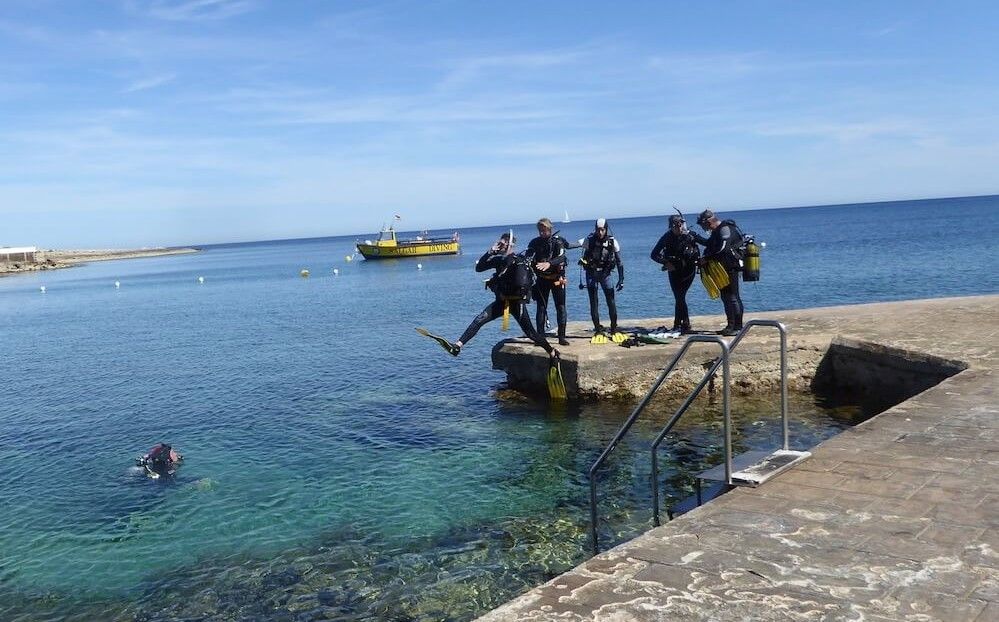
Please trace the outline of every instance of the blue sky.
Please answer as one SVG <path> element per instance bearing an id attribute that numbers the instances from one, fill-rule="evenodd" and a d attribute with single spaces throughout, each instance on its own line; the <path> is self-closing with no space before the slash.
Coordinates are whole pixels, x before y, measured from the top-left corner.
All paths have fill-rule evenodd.
<path id="1" fill-rule="evenodd" d="M 370 232 L 399 212 L 405 228 L 442 228 L 528 221 L 568 210 L 573 219 L 663 214 L 675 203 L 692 212 L 706 206 L 726 210 L 999 193 L 999 2 L 670 2 L 239 0 L 3 0 L 0 9 L 0 244 L 64 248 L 169 245 Z"/>

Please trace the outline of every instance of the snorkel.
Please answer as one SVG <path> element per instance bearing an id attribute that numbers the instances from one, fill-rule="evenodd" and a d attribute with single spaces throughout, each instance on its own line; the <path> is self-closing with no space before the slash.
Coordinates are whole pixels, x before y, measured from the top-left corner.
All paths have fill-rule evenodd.
<path id="1" fill-rule="evenodd" d="M 681 211 L 674 204 L 672 207 L 677 213 L 680 219 L 681 225 L 680 234 L 685 234 L 689 232 L 689 229 L 687 228 L 686 221 Z"/>

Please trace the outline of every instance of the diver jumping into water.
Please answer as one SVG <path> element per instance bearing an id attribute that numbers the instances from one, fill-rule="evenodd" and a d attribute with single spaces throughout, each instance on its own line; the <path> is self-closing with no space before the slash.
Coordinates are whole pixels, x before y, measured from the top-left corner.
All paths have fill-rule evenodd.
<path id="1" fill-rule="evenodd" d="M 552 357 L 558 357 L 558 351 L 551 346 L 543 334 L 539 334 L 532 324 L 526 305 L 529 301 L 532 286 L 530 264 L 523 255 L 514 254 L 515 239 L 511 233 L 504 233 L 500 238 L 475 264 L 475 271 L 480 272 L 495 270 L 494 275 L 487 281 L 486 287 L 495 293 L 495 300 L 476 316 L 458 340 L 452 343 L 443 338 L 431 334 L 424 329 L 416 329 L 421 333 L 434 339 L 453 356 L 458 356 L 463 346 L 471 340 L 482 326 L 502 316 L 509 315 L 514 316 L 526 335 Z"/>

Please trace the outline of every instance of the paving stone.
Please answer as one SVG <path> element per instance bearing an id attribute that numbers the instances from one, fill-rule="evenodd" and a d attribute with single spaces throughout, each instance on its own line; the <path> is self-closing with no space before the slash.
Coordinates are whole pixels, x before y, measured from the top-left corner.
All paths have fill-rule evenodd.
<path id="1" fill-rule="evenodd" d="M 899 602 L 899 613 L 903 619 L 938 620 L 952 621 L 963 620 L 975 620 L 985 608 L 987 601 L 971 598 L 963 598 L 907 587 L 893 593 L 891 597 Z"/>

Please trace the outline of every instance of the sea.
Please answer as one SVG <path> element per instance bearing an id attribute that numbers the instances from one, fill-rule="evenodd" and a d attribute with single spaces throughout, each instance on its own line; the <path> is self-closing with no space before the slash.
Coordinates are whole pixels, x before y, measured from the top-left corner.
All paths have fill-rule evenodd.
<path id="1" fill-rule="evenodd" d="M 512 229 L 523 245 L 536 234 L 533 223 L 502 223 L 489 227 L 459 230 L 463 253 L 449 257 L 371 261 L 353 255 L 355 241 L 376 237 L 377 230 L 349 236 L 203 246 L 198 254 L 106 262 L 0 278 L 3 383 L 0 392 L 0 620 L 469 620 L 585 560 L 588 555 L 588 469 L 635 404 L 623 402 L 557 404 L 504 390 L 504 375 L 491 369 L 490 350 L 497 341 L 520 334 L 491 323 L 455 359 L 413 329 L 420 326 L 454 339 L 491 298 L 473 264 L 502 232 Z M 742 286 L 747 313 L 883 301 L 998 293 L 999 196 L 725 212 L 762 245 L 762 279 Z M 650 527 L 647 447 L 671 412 L 657 411 L 616 451 L 601 478 L 601 539 L 616 544 Z M 624 219 L 607 212 L 625 264 L 625 288 L 617 296 L 622 325 L 637 318 L 670 318 L 673 305 L 665 274 L 648 258 L 670 215 Z M 691 495 L 695 472 L 721 461 L 719 404 L 705 397 L 665 444 L 662 489 L 668 505 Z M 808 448 L 873 414 L 863 404 L 839 403 L 835 396 L 793 395 L 791 445 Z M 777 446 L 780 434 L 776 395 L 734 399 L 735 442 L 739 450 Z M 174 478 L 149 479 L 133 460 L 158 442 L 170 443 L 185 456 Z M 570 251 L 568 306 L 570 320 L 589 320 L 585 293 L 577 289 L 576 251 Z M 693 315 L 722 313 L 697 284 L 688 296 Z M 583 238 L 594 226 L 591 220 L 555 224 L 566 239 Z"/>

